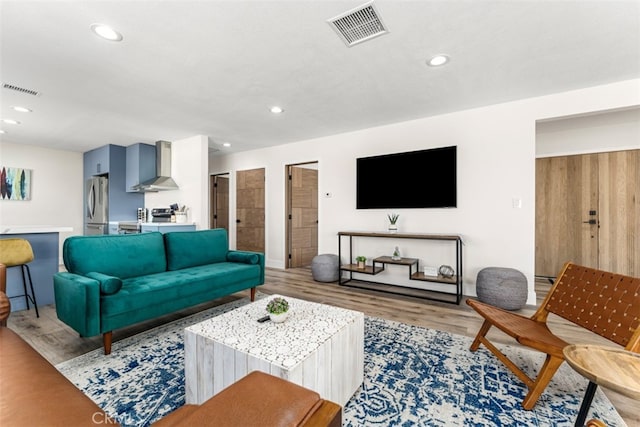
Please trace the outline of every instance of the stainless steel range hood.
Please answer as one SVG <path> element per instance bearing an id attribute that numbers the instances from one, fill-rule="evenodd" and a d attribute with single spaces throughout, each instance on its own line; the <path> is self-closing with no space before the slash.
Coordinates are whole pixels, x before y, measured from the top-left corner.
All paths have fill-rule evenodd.
<path id="1" fill-rule="evenodd" d="M 179 187 L 171 177 L 171 142 L 167 141 L 156 141 L 156 177 L 135 186 L 131 189 L 138 191 L 147 192 L 153 192 L 171 190 L 175 190 Z"/>

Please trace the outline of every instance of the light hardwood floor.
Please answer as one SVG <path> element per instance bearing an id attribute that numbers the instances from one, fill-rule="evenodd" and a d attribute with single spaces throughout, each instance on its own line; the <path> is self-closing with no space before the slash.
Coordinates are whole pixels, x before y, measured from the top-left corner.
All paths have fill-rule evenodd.
<path id="1" fill-rule="evenodd" d="M 319 283 L 312 280 L 310 270 L 302 268 L 286 270 L 267 269 L 266 283 L 258 289 L 265 294 L 279 294 L 361 311 L 368 315 L 397 321 L 418 326 L 474 337 L 481 324 L 480 317 L 463 302 L 459 305 L 442 303 L 342 286 L 332 283 Z M 33 310 L 13 313 L 9 319 L 9 327 L 17 332 L 52 363 L 57 364 L 102 346 L 102 337 L 80 338 L 77 333 L 58 320 L 53 305 L 40 308 L 40 319 L 36 319 Z M 213 306 L 225 303 L 249 295 L 247 291 L 131 327 L 114 331 L 114 342 L 156 326 Z M 613 345 L 615 344 L 552 315 L 549 320 L 550 328 L 568 342 Z M 640 427 L 640 406 L 637 402 L 609 390 L 603 389 L 625 421 L 629 426 Z M 488 335 L 496 342 L 518 345 L 514 340 L 498 331 L 492 330 Z M 547 282 L 538 281 L 536 287 L 539 303 L 551 287 Z M 533 314 L 535 307 L 528 306 L 520 312 L 525 315 Z"/>

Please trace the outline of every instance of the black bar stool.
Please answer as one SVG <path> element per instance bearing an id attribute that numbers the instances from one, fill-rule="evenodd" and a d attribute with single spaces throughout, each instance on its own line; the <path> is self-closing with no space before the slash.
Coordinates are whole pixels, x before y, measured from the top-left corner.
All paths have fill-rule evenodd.
<path id="1" fill-rule="evenodd" d="M 19 238 L 11 238 L 7 239 L 0 239 L 0 264 L 4 264 L 7 268 L 14 267 L 20 267 L 22 275 L 24 294 L 8 297 L 13 298 L 25 297 L 26 305 L 28 311 L 30 309 L 29 302 L 33 304 L 37 316 L 39 319 L 39 314 L 29 266 L 27 264 L 34 260 L 34 256 L 32 248 L 28 240 Z M 29 281 L 31 295 L 27 290 L 27 277 Z"/>

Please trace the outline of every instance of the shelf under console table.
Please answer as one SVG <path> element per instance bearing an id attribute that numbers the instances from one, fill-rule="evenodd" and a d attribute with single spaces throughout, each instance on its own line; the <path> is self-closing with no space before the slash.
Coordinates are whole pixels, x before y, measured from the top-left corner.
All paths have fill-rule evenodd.
<path id="1" fill-rule="evenodd" d="M 458 235 L 451 235 L 408 233 L 360 232 L 342 231 L 338 233 L 339 284 L 343 285 L 380 291 L 450 303 L 460 304 L 462 297 L 462 237 Z M 353 260 L 353 238 L 380 238 L 443 241 L 449 241 L 455 244 L 455 273 L 452 277 L 436 276 L 429 276 L 420 271 L 420 259 L 403 257 L 398 259 L 388 256 L 380 256 L 372 259 L 372 265 L 368 265 L 363 268 L 358 268 L 357 264 L 342 264 L 342 245 L 344 237 L 348 237 L 348 252 L 349 260 Z M 353 273 L 375 276 L 385 270 L 386 265 L 408 266 L 410 280 L 451 285 L 451 291 L 430 290 L 366 280 L 353 277 Z M 348 273 L 347 278 L 343 277 L 344 272 Z"/>

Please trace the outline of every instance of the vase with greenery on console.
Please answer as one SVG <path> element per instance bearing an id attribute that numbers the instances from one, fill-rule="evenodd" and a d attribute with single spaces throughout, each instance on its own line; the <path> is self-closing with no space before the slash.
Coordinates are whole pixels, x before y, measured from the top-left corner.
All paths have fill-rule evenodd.
<path id="1" fill-rule="evenodd" d="M 390 223 L 388 229 L 390 233 L 396 233 L 398 228 L 397 227 L 397 222 L 399 218 L 399 214 L 392 213 L 387 215 L 388 218 Z"/>
<path id="2" fill-rule="evenodd" d="M 365 267 L 366 257 L 364 256 L 358 256 L 356 257 L 357 267 L 359 269 L 364 269 Z"/>
<path id="3" fill-rule="evenodd" d="M 280 297 L 276 297 L 269 301 L 267 305 L 266 309 L 269 314 L 270 320 L 275 323 L 280 323 L 285 321 L 288 317 L 289 305 L 285 299 Z"/>

